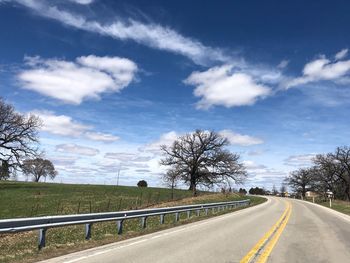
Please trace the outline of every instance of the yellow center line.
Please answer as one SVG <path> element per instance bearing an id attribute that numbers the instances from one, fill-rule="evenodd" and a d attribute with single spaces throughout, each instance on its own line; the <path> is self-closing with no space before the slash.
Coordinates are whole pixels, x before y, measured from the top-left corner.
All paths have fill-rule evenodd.
<path id="1" fill-rule="evenodd" d="M 276 235 L 283 226 L 282 232 L 284 228 L 283 225 L 287 223 L 288 220 L 285 219 L 289 218 L 291 209 L 291 205 L 290 202 L 286 202 L 286 208 L 284 212 L 277 222 L 270 228 L 268 232 L 265 233 L 265 234 L 256 244 L 242 259 L 239 263 L 247 263 L 251 261 L 263 247 L 267 241 L 271 238 L 276 231 Z M 271 252 L 274 246 L 275 245 L 269 247 L 271 248 L 270 253 L 267 254 L 266 259 L 268 256 Z M 271 241 L 275 239 L 273 239 L 267 244 L 270 245 Z M 275 244 L 277 242 L 278 238 L 275 240 Z M 261 261 L 261 262 L 265 262 L 266 260 L 265 261 Z"/>

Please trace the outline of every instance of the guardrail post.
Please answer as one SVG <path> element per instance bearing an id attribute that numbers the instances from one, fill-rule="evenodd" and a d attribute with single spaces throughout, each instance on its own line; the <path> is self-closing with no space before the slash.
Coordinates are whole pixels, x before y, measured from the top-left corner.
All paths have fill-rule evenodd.
<path id="1" fill-rule="evenodd" d="M 208 213 L 208 208 L 205 208 L 205 214 L 207 217 Z"/>
<path id="2" fill-rule="evenodd" d="M 162 214 L 160 216 L 160 224 L 164 224 L 164 216 L 166 215 Z"/>
<path id="3" fill-rule="evenodd" d="M 176 212 L 175 215 L 175 222 L 179 221 L 179 212 Z"/>
<path id="4" fill-rule="evenodd" d="M 200 210 L 199 208 L 196 212 L 198 217 L 199 215 L 200 217 Z"/>
<path id="5" fill-rule="evenodd" d="M 123 230 L 123 221 L 125 220 L 118 220 L 117 223 L 117 233 L 118 235 L 122 234 Z"/>
<path id="6" fill-rule="evenodd" d="M 189 209 L 187 212 L 187 218 L 189 219 L 191 216 L 191 211 Z"/>
<path id="7" fill-rule="evenodd" d="M 45 248 L 46 242 L 46 230 L 48 229 L 44 228 L 41 228 L 43 229 L 39 229 L 39 235 L 38 244 L 38 248 L 39 250 L 43 248 L 44 246 Z"/>
<path id="8" fill-rule="evenodd" d="M 215 207 L 212 208 L 212 212 L 214 215 L 215 211 Z"/>
<path id="9" fill-rule="evenodd" d="M 142 229 L 146 228 L 146 223 L 147 217 L 145 216 L 141 218 L 141 228 L 144 228 Z"/>
<path id="10" fill-rule="evenodd" d="M 92 223 L 87 223 L 89 224 L 85 224 L 85 238 L 86 240 L 90 240 L 91 238 L 91 233 Z"/>

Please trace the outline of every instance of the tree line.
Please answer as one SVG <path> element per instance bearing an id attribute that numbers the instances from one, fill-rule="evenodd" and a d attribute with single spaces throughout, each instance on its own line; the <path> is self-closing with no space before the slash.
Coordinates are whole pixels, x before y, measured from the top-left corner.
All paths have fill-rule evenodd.
<path id="1" fill-rule="evenodd" d="M 49 178 L 53 179 L 57 174 L 56 170 L 50 160 L 44 159 L 42 154 L 39 149 L 39 141 L 38 132 L 42 124 L 41 120 L 36 116 L 32 114 L 25 115 L 18 112 L 15 109 L 12 105 L 7 103 L 0 97 L 0 180 L 6 180 L 16 176 L 18 172 L 22 172 L 27 178 L 31 177 L 33 181 L 37 182 L 42 178 Z"/>
<path id="2" fill-rule="evenodd" d="M 313 191 L 323 196 L 327 196 L 328 193 L 332 192 L 334 198 L 350 201 L 350 147 L 346 146 L 337 147 L 334 152 L 323 154 L 319 154 L 314 157 L 312 161 L 312 166 L 307 168 L 301 168 L 290 173 L 290 175 L 284 180 L 293 190 L 297 194 L 303 197 L 305 197 L 307 191 Z"/>

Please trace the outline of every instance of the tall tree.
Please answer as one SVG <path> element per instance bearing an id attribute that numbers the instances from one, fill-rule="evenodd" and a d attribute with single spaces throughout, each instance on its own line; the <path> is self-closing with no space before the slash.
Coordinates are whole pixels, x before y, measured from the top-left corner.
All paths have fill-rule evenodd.
<path id="1" fill-rule="evenodd" d="M 171 188 L 171 199 L 174 199 L 174 189 L 177 185 L 179 178 L 180 180 L 180 175 L 177 171 L 177 169 L 169 169 L 162 177 L 163 181 L 167 186 Z"/>
<path id="2" fill-rule="evenodd" d="M 275 185 L 273 185 L 272 191 L 272 195 L 276 196 L 278 193 L 278 191 Z"/>
<path id="3" fill-rule="evenodd" d="M 0 179 L 7 179 L 10 175 L 10 171 L 19 168 L 23 159 L 26 158 L 31 158 L 37 154 L 38 136 L 38 130 L 41 126 L 41 122 L 37 116 L 33 115 L 29 115 L 27 116 L 16 112 L 13 106 L 6 103 L 0 97 L 0 162 L 1 168 Z"/>
<path id="4" fill-rule="evenodd" d="M 291 172 L 290 174 L 285 180 L 285 181 L 296 193 L 300 193 L 304 198 L 307 191 L 311 190 L 312 186 L 313 178 L 311 170 L 307 168 L 299 168 L 301 169 Z"/>
<path id="5" fill-rule="evenodd" d="M 337 171 L 337 175 L 342 182 L 343 189 L 347 200 L 350 200 L 350 147 L 344 146 L 342 147 L 338 147 L 335 152 L 335 153 L 329 155 L 333 158 L 333 163 L 338 167 Z"/>
<path id="6" fill-rule="evenodd" d="M 40 158 L 37 158 L 33 159 L 28 159 L 23 161 L 22 169 L 23 173 L 27 176 L 32 176 L 33 181 L 38 182 L 41 178 L 45 178 L 45 180 L 48 176 L 50 179 L 54 179 L 57 175 L 57 171 L 55 170 L 54 166 L 50 160 Z"/>
<path id="7" fill-rule="evenodd" d="M 219 184 L 232 180 L 238 183 L 242 183 L 247 174 L 244 165 L 239 161 L 240 157 L 238 154 L 232 153 L 223 148 L 228 145 L 227 139 L 222 137 L 217 133 L 213 131 L 196 130 L 195 132 L 187 134 L 178 138 L 170 147 L 164 145 L 160 147 L 165 156 L 160 162 L 163 165 L 169 166 L 176 170 L 183 182 L 189 185 L 189 190 L 193 190 L 193 195 L 196 195 L 196 190 L 198 185 L 211 186 L 215 184 Z"/>

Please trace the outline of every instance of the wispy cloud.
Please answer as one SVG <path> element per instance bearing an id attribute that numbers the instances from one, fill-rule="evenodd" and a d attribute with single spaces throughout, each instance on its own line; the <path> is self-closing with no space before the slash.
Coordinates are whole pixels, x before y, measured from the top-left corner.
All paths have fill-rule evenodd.
<path id="1" fill-rule="evenodd" d="M 88 156 L 94 156 L 98 154 L 99 154 L 100 151 L 97 149 L 90 147 L 83 146 L 75 144 L 61 144 L 56 146 L 56 151 L 61 153 L 65 153 L 81 155 Z"/>
<path id="2" fill-rule="evenodd" d="M 312 161 L 316 154 L 304 154 L 300 155 L 292 155 L 285 159 L 284 162 L 285 165 L 299 167 L 308 166 L 312 165 Z"/>
<path id="3" fill-rule="evenodd" d="M 331 60 L 326 58 L 326 56 L 322 55 L 320 57 L 305 64 L 303 71 L 303 76 L 295 78 L 287 82 L 285 86 L 289 88 L 313 82 L 324 81 L 331 81 L 339 83 L 344 82 L 344 80 L 344 78 L 349 77 L 350 67 L 350 60 L 343 60 L 346 56 L 348 52 L 348 49 L 343 49 L 335 55 L 335 60 Z M 345 82 L 349 83 L 346 78 Z"/>
<path id="4" fill-rule="evenodd" d="M 185 56 L 199 64 L 207 64 L 215 61 L 224 62 L 228 60 L 228 55 L 224 53 L 221 49 L 214 48 L 204 45 L 200 41 L 184 36 L 168 26 L 164 26 L 154 23 L 145 23 L 131 19 L 124 20 L 120 18 L 116 18 L 114 22 L 104 24 L 95 20 L 89 20 L 82 15 L 73 13 L 63 7 L 59 7 L 42 0 L 15 0 L 20 4 L 32 10 L 38 15 L 46 17 L 60 22 L 68 26 L 87 31 L 96 33 L 114 38 L 120 40 L 131 40 L 136 42 L 153 48 L 167 51 Z M 75 2 L 90 2 L 81 0 Z"/>
<path id="5" fill-rule="evenodd" d="M 228 140 L 230 144 L 235 145 L 244 146 L 248 146 L 260 144 L 264 143 L 265 142 L 261 139 L 256 137 L 253 137 L 248 135 L 244 135 L 234 132 L 230 130 L 226 129 L 219 132 L 220 135 L 224 137 Z"/>
<path id="6" fill-rule="evenodd" d="M 57 115 L 53 112 L 49 111 L 43 111 L 35 110 L 31 112 L 40 117 L 43 122 L 42 131 L 50 133 L 56 135 L 71 137 L 84 137 L 91 140 L 105 142 L 113 142 L 119 139 L 120 137 L 109 134 L 93 131 L 93 127 L 91 126 L 80 123 L 74 120 L 70 116 L 64 115 Z"/>
<path id="7" fill-rule="evenodd" d="M 98 99 L 100 94 L 106 92 L 117 92 L 129 85 L 133 79 L 137 69 L 136 64 L 130 60 L 124 58 L 114 57 L 99 57 L 92 55 L 79 57 L 74 61 L 69 61 L 54 59 L 43 59 L 39 57 L 27 57 L 25 60 L 29 69 L 24 70 L 17 76 L 22 83 L 24 88 L 35 91 L 39 93 L 59 100 L 71 104 L 79 104 L 84 100 L 90 98 Z"/>

